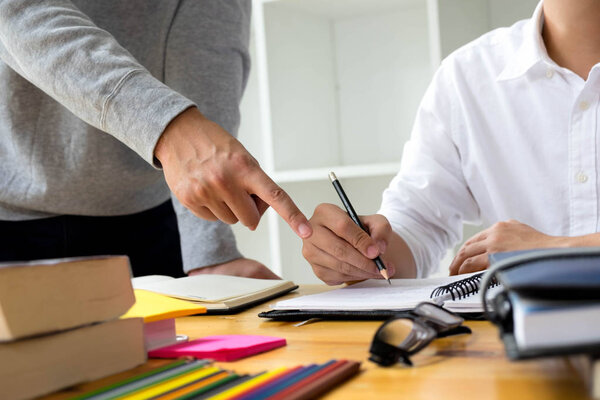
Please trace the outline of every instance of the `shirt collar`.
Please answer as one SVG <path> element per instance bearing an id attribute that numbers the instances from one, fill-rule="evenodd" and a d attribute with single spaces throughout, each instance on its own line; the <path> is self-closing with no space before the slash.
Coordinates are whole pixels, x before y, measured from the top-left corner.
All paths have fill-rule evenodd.
<path id="1" fill-rule="evenodd" d="M 499 81 L 508 80 L 520 77 L 524 75 L 536 65 L 543 62 L 552 63 L 547 53 L 542 36 L 542 30 L 544 19 L 542 9 L 543 1 L 539 1 L 531 19 L 527 21 L 523 29 L 523 41 L 517 50 L 513 55 L 497 78 Z"/>

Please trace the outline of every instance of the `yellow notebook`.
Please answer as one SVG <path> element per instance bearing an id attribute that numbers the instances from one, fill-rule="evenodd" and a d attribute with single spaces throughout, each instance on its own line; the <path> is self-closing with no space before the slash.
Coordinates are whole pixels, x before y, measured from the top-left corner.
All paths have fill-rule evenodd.
<path id="1" fill-rule="evenodd" d="M 144 321 L 144 337 L 146 350 L 149 351 L 187 340 L 187 336 L 177 335 L 176 330 L 175 318 L 197 314 L 206 312 L 206 308 L 190 302 L 177 299 L 140 289 L 134 290 L 136 300 L 135 304 L 120 318 L 132 318 L 141 317 Z"/>
<path id="2" fill-rule="evenodd" d="M 142 317 L 145 323 L 167 319 L 192 315 L 206 312 L 206 308 L 187 301 L 181 300 L 145 290 L 134 289 L 136 302 L 121 318 L 127 318 Z"/>

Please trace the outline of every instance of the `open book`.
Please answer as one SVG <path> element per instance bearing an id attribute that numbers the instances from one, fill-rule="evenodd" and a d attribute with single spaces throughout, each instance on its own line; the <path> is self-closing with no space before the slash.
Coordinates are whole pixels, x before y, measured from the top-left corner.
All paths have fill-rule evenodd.
<path id="1" fill-rule="evenodd" d="M 319 317 L 324 318 L 340 316 L 353 317 L 385 317 L 399 311 L 410 310 L 422 301 L 432 301 L 442 305 L 449 310 L 463 314 L 479 313 L 483 311 L 482 301 L 478 293 L 482 272 L 457 276 L 423 279 L 391 279 L 391 286 L 385 280 L 369 280 L 337 289 L 317 294 L 299 297 L 278 302 L 274 307 L 274 311 L 258 314 L 262 317 L 286 319 L 296 313 L 295 317 Z"/>
<path id="2" fill-rule="evenodd" d="M 197 275 L 180 278 L 173 278 L 168 276 L 154 275 L 132 278 L 132 284 L 135 289 L 142 289 L 193 302 L 206 307 L 208 313 L 229 313 L 236 312 L 253 305 L 284 294 L 299 287 L 290 281 L 278 280 L 255 279 L 224 275 L 207 274 L 205 275 Z"/>

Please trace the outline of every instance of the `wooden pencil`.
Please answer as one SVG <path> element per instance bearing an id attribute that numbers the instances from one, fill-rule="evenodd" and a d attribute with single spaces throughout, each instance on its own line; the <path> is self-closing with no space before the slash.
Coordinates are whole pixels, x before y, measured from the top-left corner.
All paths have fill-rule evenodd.
<path id="1" fill-rule="evenodd" d="M 350 361 L 337 368 L 304 385 L 297 386 L 294 391 L 286 394 L 285 399 L 288 400 L 308 400 L 313 399 L 323 394 L 358 373 L 360 367 L 360 363 L 354 361 Z"/>
<path id="2" fill-rule="evenodd" d="M 226 371 L 222 370 L 214 374 L 180 387 L 173 389 L 173 390 L 153 398 L 150 400 L 170 400 L 179 398 L 192 392 L 196 392 L 203 388 L 210 386 L 213 383 L 220 381 L 225 381 L 225 378 L 229 377 L 231 374 Z"/>
<path id="3" fill-rule="evenodd" d="M 278 375 L 288 369 L 284 367 L 280 367 L 272 371 L 266 372 L 250 380 L 239 385 L 235 386 L 230 389 L 209 398 L 209 400 L 227 400 L 254 387 L 254 386 L 263 382 L 269 379 L 274 376 Z"/>
<path id="4" fill-rule="evenodd" d="M 268 398 L 268 399 L 273 400 L 278 400 L 285 399 L 288 394 L 293 392 L 304 385 L 313 381 L 343 365 L 348 362 L 345 360 L 332 360 L 322 365 L 324 366 L 318 370 L 313 372 L 312 374 L 302 377 L 302 379 L 296 381 L 279 391 Z"/>
<path id="5" fill-rule="evenodd" d="M 250 390 L 233 397 L 229 400 L 246 400 L 255 398 L 260 397 L 263 392 L 287 379 L 294 376 L 303 370 L 304 367 L 300 366 L 297 366 L 286 371 L 281 374 L 270 379 L 256 386 Z"/>
<path id="6" fill-rule="evenodd" d="M 125 400 L 146 400 L 169 391 L 173 389 L 212 374 L 220 370 L 216 367 L 209 367 L 193 371 L 175 378 L 158 383 L 119 398 Z"/>

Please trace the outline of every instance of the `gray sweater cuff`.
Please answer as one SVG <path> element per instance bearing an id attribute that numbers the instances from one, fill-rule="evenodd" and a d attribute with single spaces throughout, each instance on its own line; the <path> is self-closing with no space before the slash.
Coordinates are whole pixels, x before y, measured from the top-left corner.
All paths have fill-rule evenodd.
<path id="1" fill-rule="evenodd" d="M 153 77 L 146 70 L 131 70 L 120 81 L 106 99 L 102 107 L 101 124 L 101 129 L 110 133 L 137 153 L 150 164 L 155 166 L 154 161 L 154 149 L 159 138 L 167 126 L 174 118 L 187 109 L 195 105 L 192 101 L 171 89 Z"/>

